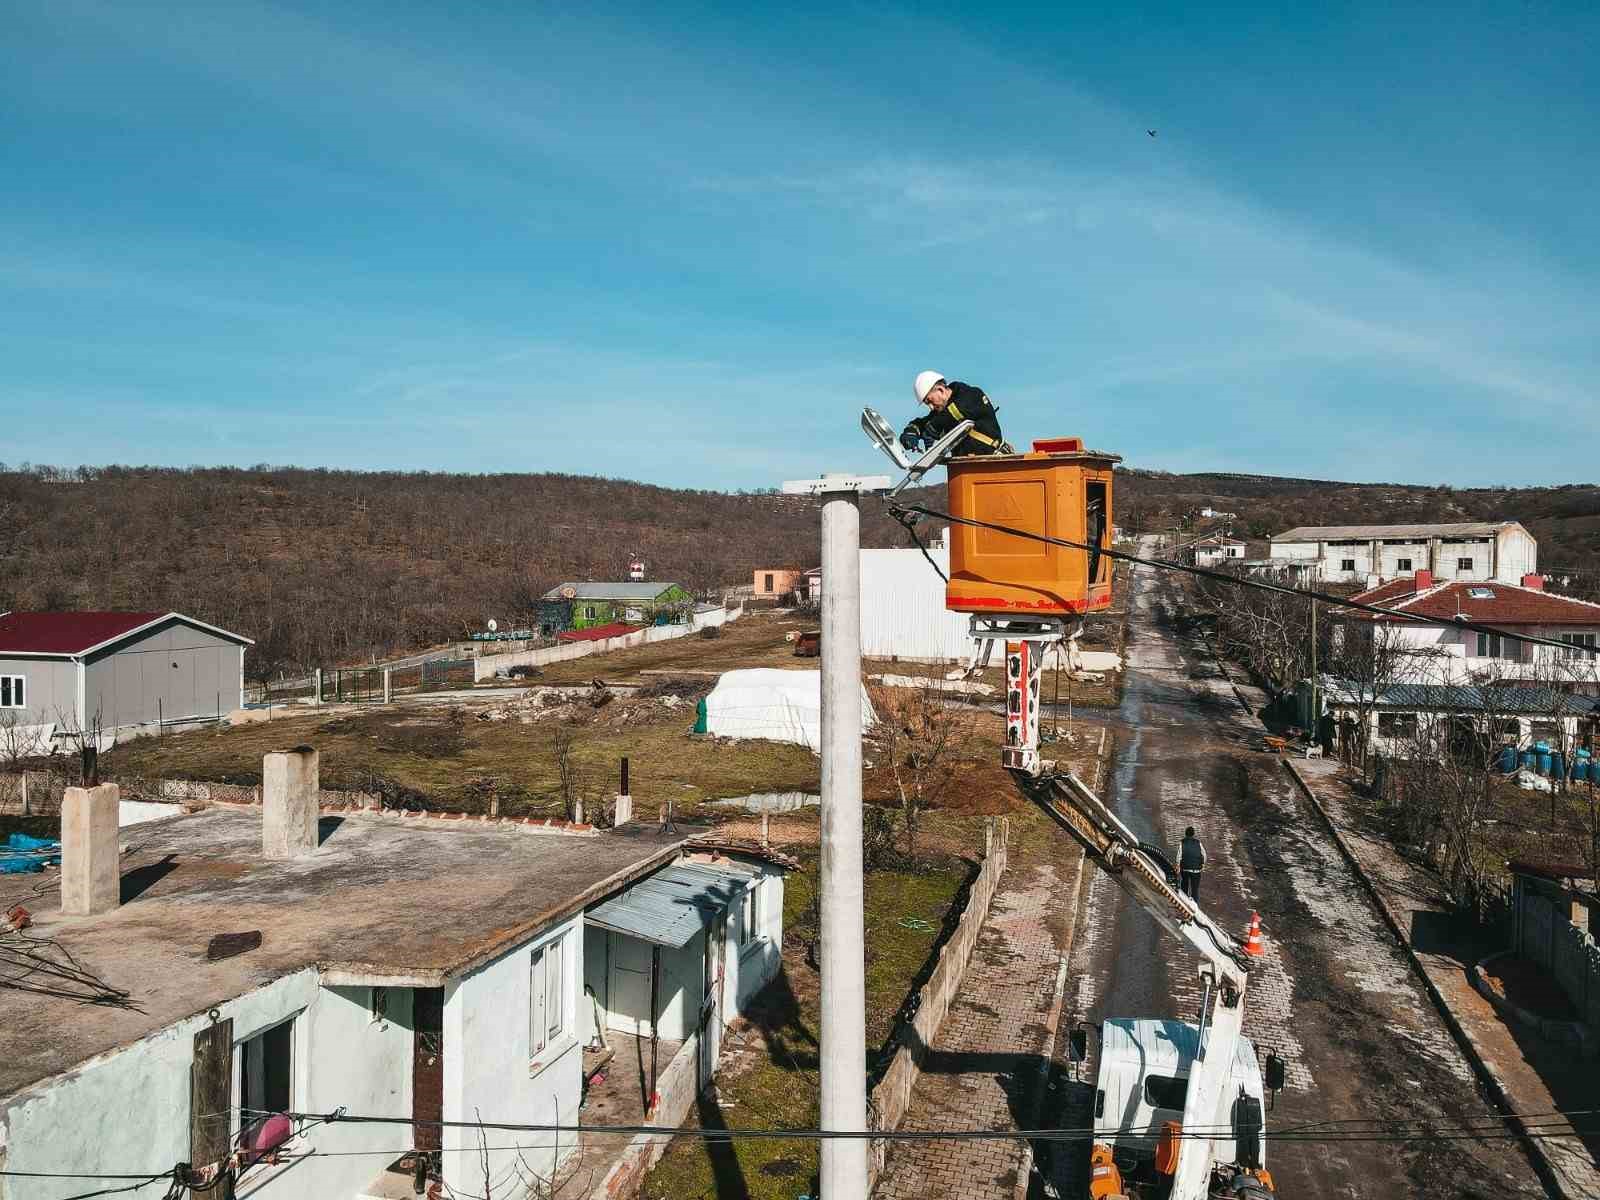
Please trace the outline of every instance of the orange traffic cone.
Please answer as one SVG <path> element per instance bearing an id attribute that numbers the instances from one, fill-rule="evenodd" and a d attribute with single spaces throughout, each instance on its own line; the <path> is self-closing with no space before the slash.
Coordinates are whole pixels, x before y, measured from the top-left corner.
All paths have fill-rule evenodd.
<path id="1" fill-rule="evenodd" d="M 1258 912 L 1253 912 L 1246 938 L 1244 949 L 1245 953 L 1254 956 L 1260 956 L 1264 954 L 1264 949 Z"/>

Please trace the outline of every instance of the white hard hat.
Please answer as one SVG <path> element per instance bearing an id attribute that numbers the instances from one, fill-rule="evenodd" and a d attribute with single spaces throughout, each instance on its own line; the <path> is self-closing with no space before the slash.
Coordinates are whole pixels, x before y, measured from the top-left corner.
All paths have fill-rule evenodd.
<path id="1" fill-rule="evenodd" d="M 917 403 L 923 403 L 929 391 L 936 385 L 945 381 L 945 376 L 935 371 L 921 371 L 915 378 L 914 391 Z"/>

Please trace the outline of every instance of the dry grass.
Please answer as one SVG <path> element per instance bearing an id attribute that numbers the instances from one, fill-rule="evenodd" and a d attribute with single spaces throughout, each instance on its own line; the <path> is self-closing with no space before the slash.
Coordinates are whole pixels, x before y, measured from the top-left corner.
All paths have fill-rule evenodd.
<path id="1" fill-rule="evenodd" d="M 616 790 L 620 758 L 630 757 L 632 792 L 641 813 L 653 815 L 656 805 L 670 798 L 676 811 L 688 815 L 701 800 L 771 791 L 816 791 L 820 779 L 816 756 L 803 747 L 767 742 L 730 742 L 690 736 L 695 714 L 692 703 L 669 708 L 661 700 L 617 700 L 597 711 L 578 703 L 524 725 L 516 718 L 492 722 L 475 719 L 482 706 L 419 706 L 300 717 L 222 730 L 205 730 L 129 742 L 102 756 L 102 771 L 111 776 L 171 777 L 241 783 L 258 783 L 264 753 L 305 742 L 320 750 L 323 786 L 381 792 L 430 807 L 482 811 L 492 786 L 507 816 L 555 811 L 562 799 L 556 744 L 558 729 L 569 730 L 581 788 L 590 804 Z"/>

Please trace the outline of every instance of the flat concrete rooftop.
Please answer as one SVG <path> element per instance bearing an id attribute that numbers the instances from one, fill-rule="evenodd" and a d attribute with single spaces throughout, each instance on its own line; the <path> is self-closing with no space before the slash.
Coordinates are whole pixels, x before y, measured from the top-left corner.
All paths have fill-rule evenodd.
<path id="1" fill-rule="evenodd" d="M 121 830 L 122 907 L 93 917 L 62 917 L 55 875 L 0 876 L 0 911 L 20 902 L 34 915 L 32 928 L 0 939 L 0 948 L 27 936 L 55 939 L 83 969 L 129 995 L 133 1008 L 111 1007 L 20 990 L 6 982 L 16 968 L 0 966 L 0 1097 L 292 973 L 316 966 L 329 984 L 441 985 L 671 859 L 698 827 L 662 837 L 653 823 L 587 836 L 541 833 L 522 827 L 357 814 L 320 819 L 320 848 L 305 858 L 274 862 L 263 857 L 261 809 L 215 808 Z M 235 957 L 208 963 L 205 951 L 214 934 L 261 930 L 261 946 Z"/>

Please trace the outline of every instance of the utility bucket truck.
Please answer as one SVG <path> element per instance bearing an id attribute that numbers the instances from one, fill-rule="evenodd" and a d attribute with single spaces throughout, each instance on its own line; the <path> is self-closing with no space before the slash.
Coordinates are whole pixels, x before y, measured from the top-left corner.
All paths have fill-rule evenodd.
<path id="1" fill-rule="evenodd" d="M 1085 613 L 1109 606 L 1111 595 L 1109 540 L 1114 455 L 1085 449 L 1078 438 L 1035 441 L 1032 453 L 950 458 L 971 423 L 965 420 L 912 462 L 901 453 L 884 418 L 867 408 L 861 428 L 906 475 L 885 496 L 909 531 L 918 515 L 947 520 L 955 527 L 946 607 L 969 613 L 976 669 L 989 661 L 996 642 L 1005 646 L 1007 732 L 1001 758 L 1020 790 L 1074 837 L 1091 860 L 1162 927 L 1199 954 L 1203 997 L 1197 1021 L 1119 1017 L 1104 1021 L 1096 1088 L 1088 1196 L 1094 1200 L 1269 1200 L 1276 1194 L 1265 1166 L 1263 1075 L 1253 1044 L 1241 1034 L 1252 957 L 1261 953 L 1257 928 L 1245 942 L 1220 927 L 1177 887 L 1177 872 L 1160 849 L 1139 839 L 1077 776 L 1039 757 L 1041 663 L 1056 642 L 1077 640 Z M 949 466 L 946 512 L 903 504 L 895 497 L 940 463 Z M 1266 1084 L 1281 1086 L 1282 1062 L 1269 1054 Z"/>

